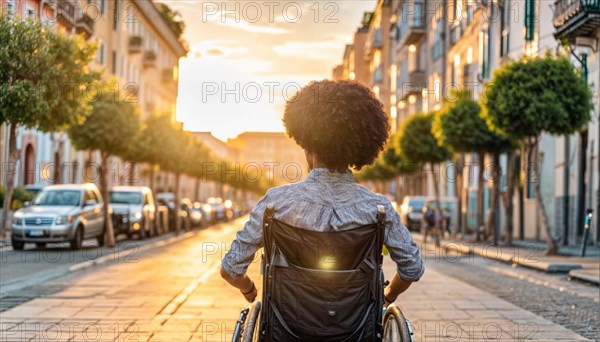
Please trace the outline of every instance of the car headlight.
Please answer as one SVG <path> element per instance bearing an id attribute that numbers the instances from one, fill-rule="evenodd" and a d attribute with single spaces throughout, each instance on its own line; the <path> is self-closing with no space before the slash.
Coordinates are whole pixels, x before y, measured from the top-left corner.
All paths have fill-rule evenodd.
<path id="1" fill-rule="evenodd" d="M 74 217 L 73 216 L 63 215 L 61 216 L 56 217 L 55 222 L 56 225 L 61 225 L 71 223 L 74 221 Z"/>
<path id="2" fill-rule="evenodd" d="M 12 222 L 15 225 L 23 225 L 23 218 L 21 217 L 13 217 Z"/>
<path id="3" fill-rule="evenodd" d="M 140 220 L 142 217 L 142 212 L 138 212 L 140 211 L 136 212 L 132 214 L 131 215 L 131 219 L 132 221 L 136 220 Z"/>

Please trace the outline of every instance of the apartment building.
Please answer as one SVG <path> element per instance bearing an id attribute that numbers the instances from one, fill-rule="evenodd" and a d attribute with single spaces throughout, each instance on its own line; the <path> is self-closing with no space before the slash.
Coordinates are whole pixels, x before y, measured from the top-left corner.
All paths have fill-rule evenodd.
<path id="1" fill-rule="evenodd" d="M 258 177 L 278 185 L 297 182 L 304 179 L 307 175 L 308 167 L 303 150 L 292 140 L 285 133 L 275 132 L 244 132 L 236 137 L 227 141 L 227 145 L 235 156 L 233 160 L 237 162 L 242 175 L 247 177 L 251 180 Z"/>
<path id="2" fill-rule="evenodd" d="M 97 54 L 92 67 L 103 71 L 106 78 L 114 78 L 118 81 L 114 86 L 126 100 L 139 104 L 143 118 L 153 112 L 171 112 L 174 119 L 178 87 L 178 59 L 186 54 L 186 49 L 171 30 L 154 2 L 146 0 L 78 0 L 74 1 L 58 0 L 49 1 L 39 0 L 9 0 L 10 10 L 23 17 L 33 18 L 68 35 L 81 34 L 98 44 Z M 34 130 L 19 128 L 18 144 L 21 151 L 21 164 L 18 168 L 17 184 L 40 184 L 97 181 L 98 174 L 95 162 L 99 159 L 95 152 L 77 152 L 71 145 L 65 132 L 44 133 Z M 110 178 L 111 183 L 125 182 L 131 170 L 129 166 L 116 160 Z M 139 182 L 149 183 L 143 178 L 147 173 L 142 170 L 137 173 Z M 160 186 L 169 187 L 168 177 L 156 176 L 164 181 Z M 3 134 L 3 148 L 7 145 Z M 5 152 L 1 158 L 7 158 Z"/>
<path id="3" fill-rule="evenodd" d="M 594 97 L 594 119 L 579 133 L 568 137 L 542 136 L 534 163 L 539 166 L 535 181 L 541 181 L 541 195 L 548 213 L 553 234 L 562 237 L 562 243 L 566 245 L 580 244 L 586 208 L 592 208 L 600 212 L 600 163 L 598 144 L 600 140 L 598 86 L 600 82 L 600 59 L 598 55 L 600 24 L 600 3 L 596 0 L 558 0 L 553 4 L 539 0 L 519 0 L 511 2 L 500 0 L 469 1 L 465 0 L 396 0 L 390 1 L 378 1 L 369 26 L 366 48 L 371 73 L 368 83 L 379 96 L 391 115 L 396 107 L 396 126 L 415 113 L 439 110 L 445 100 L 451 100 L 452 89 L 469 89 L 476 100 L 496 68 L 511 60 L 562 49 L 559 40 L 568 43 L 574 65 L 580 68 L 591 84 Z M 519 174 L 523 180 L 522 191 L 515 191 L 514 238 L 541 240 L 545 239 L 544 232 L 540 230 L 540 218 L 532 180 L 524 168 Z M 474 229 L 477 185 L 475 181 L 466 181 L 459 189 L 453 181 L 442 185 L 442 195 L 462 197 L 462 212 L 466 225 Z M 470 166 L 463 169 L 462 180 L 475 180 L 482 167 L 491 160 L 477 160 L 477 155 L 465 154 L 461 161 Z M 379 45 L 381 22 L 390 13 L 391 37 L 390 54 L 384 53 L 384 38 Z M 421 188 L 409 189 L 399 192 L 405 194 L 433 194 L 431 180 Z M 491 185 L 489 181 L 484 190 L 484 210 L 489 209 Z M 600 231 L 594 218 L 592 236 L 597 244 L 600 240 Z M 503 215 L 499 215 L 498 226 L 503 227 Z M 507 159 L 501 158 L 501 164 L 505 167 Z M 388 87 L 379 82 L 389 80 Z M 529 161 L 521 160 L 521 165 L 526 165 Z M 379 71 L 379 67 L 390 69 Z"/>

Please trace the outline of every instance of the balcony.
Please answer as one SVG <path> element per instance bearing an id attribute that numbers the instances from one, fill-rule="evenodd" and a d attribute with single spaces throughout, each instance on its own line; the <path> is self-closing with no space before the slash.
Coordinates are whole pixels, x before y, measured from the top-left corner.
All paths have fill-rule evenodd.
<path id="1" fill-rule="evenodd" d="M 176 83 L 177 79 L 176 74 L 174 70 L 174 68 L 164 68 L 162 71 L 162 81 L 165 85 L 166 84 Z"/>
<path id="2" fill-rule="evenodd" d="M 402 13 L 398 19 L 399 28 L 398 31 L 398 41 L 400 45 L 409 45 L 418 42 L 421 38 L 425 36 L 426 31 L 425 28 L 426 20 L 424 8 L 425 4 L 422 2 L 408 2 L 404 4 Z"/>
<path id="3" fill-rule="evenodd" d="M 399 90 L 399 99 L 403 100 L 410 95 L 421 94 L 422 90 L 426 87 L 426 81 L 425 72 L 422 70 L 415 70 L 408 73 L 408 77 L 404 77 L 400 80 L 400 84 L 397 85 L 397 89 Z"/>
<path id="4" fill-rule="evenodd" d="M 84 13 L 77 21 L 75 24 L 76 31 L 79 35 L 79 33 L 85 34 L 86 38 L 90 38 L 93 35 L 95 22 L 94 21 L 91 17 Z"/>
<path id="5" fill-rule="evenodd" d="M 458 25 L 450 28 L 450 41 L 451 45 L 453 45 L 457 43 L 462 36 L 463 32 L 462 29 L 462 25 Z"/>
<path id="6" fill-rule="evenodd" d="M 129 39 L 129 53 L 133 54 L 142 52 L 142 46 L 143 40 L 141 36 L 131 36 Z"/>
<path id="7" fill-rule="evenodd" d="M 57 18 L 59 22 L 68 27 L 72 27 L 75 23 L 75 7 L 74 3 L 69 2 L 65 0 L 59 0 L 57 7 Z"/>
<path id="8" fill-rule="evenodd" d="M 556 0 L 555 5 L 553 22 L 556 29 L 555 37 L 559 39 L 565 38 L 572 40 L 576 37 L 592 36 L 600 24 L 600 0 Z"/>
<path id="9" fill-rule="evenodd" d="M 156 66 L 157 56 L 155 52 L 150 50 L 149 50 L 145 52 L 143 58 L 143 64 L 145 68 L 151 68 Z"/>

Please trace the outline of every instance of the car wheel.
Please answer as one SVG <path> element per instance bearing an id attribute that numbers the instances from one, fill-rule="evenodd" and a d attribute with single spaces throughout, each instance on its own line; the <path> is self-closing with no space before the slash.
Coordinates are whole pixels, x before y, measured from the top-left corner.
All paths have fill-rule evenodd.
<path id="1" fill-rule="evenodd" d="M 16 241 L 12 240 L 11 243 L 13 250 L 23 250 L 24 248 L 25 243 L 21 241 Z"/>
<path id="2" fill-rule="evenodd" d="M 98 245 L 99 247 L 103 247 L 105 244 L 105 231 L 104 231 L 95 239 L 97 239 Z"/>
<path id="3" fill-rule="evenodd" d="M 79 250 L 82 248 L 83 238 L 83 227 L 79 226 L 76 231 L 73 238 L 70 243 L 72 251 L 73 250 Z"/>
<path id="4" fill-rule="evenodd" d="M 41 242 L 37 242 L 39 243 L 36 243 L 36 247 L 39 248 L 44 248 L 46 247 L 46 243 Z"/>

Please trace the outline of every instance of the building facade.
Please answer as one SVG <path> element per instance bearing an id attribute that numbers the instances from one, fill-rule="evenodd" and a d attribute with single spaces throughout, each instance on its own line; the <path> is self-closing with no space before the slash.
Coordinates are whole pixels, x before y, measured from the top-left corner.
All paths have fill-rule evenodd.
<path id="1" fill-rule="evenodd" d="M 552 7 L 540 0 L 519 0 L 515 1 L 491 0 L 470 1 L 464 0 L 399 0 L 385 1 L 379 0 L 369 21 L 365 52 L 369 65 L 368 85 L 378 94 L 391 117 L 395 116 L 395 126 L 399 127 L 405 119 L 416 113 L 438 111 L 444 102 L 452 101 L 452 90 L 470 90 L 475 100 L 479 98 L 484 86 L 490 81 L 495 69 L 512 60 L 563 49 L 565 43 L 576 67 L 580 68 L 591 87 L 594 104 L 593 120 L 579 133 L 568 137 L 557 137 L 543 134 L 532 162 L 537 165 L 535 180 L 531 176 L 531 170 L 523 169 L 519 172 L 523 183 L 515 193 L 514 239 L 545 240 L 545 234 L 540 228 L 540 216 L 532 181 L 542 181 L 541 196 L 547 210 L 553 235 L 560 238 L 562 245 L 575 245 L 581 243 L 586 209 L 591 208 L 600 212 L 600 163 L 598 144 L 600 140 L 598 86 L 600 82 L 600 59 L 598 55 L 600 24 L 600 3 L 596 0 L 557 0 Z M 442 196 L 460 196 L 462 217 L 466 226 L 475 230 L 477 175 L 482 171 L 488 180 L 492 177 L 485 171 L 490 159 L 478 160 L 476 153 L 458 156 L 458 162 L 466 166 L 458 176 L 448 175 L 451 181 L 443 181 Z M 432 178 L 425 181 L 404 176 L 405 191 L 389 191 L 389 193 L 433 195 Z M 484 212 L 489 208 L 492 181 L 487 181 L 484 190 Z M 600 230 L 594 218 L 591 234 L 594 243 L 600 243 Z M 386 50 L 383 27 L 389 16 L 389 50 Z M 504 217 L 501 213 L 497 226 L 502 227 Z M 506 157 L 501 157 L 501 164 L 506 168 Z M 527 165 L 529 161 L 520 159 L 520 165 Z M 507 183 L 503 178 L 502 187 Z"/>
<path id="2" fill-rule="evenodd" d="M 138 104 L 143 118 L 154 112 L 172 113 L 174 121 L 178 88 L 178 71 L 179 59 L 186 54 L 185 48 L 170 28 L 154 2 L 146 0 L 80 0 L 74 1 L 8 0 L 8 11 L 21 17 L 35 19 L 67 35 L 82 34 L 88 39 L 97 43 L 98 49 L 91 68 L 102 71 L 105 79 L 112 79 L 116 81 L 114 88 L 124 99 Z M 16 183 L 44 185 L 58 183 L 98 182 L 97 163 L 99 159 L 97 153 L 76 151 L 72 146 L 65 132 L 43 133 L 33 129 L 19 128 L 17 142 L 22 155 L 17 170 Z M 124 183 L 129 181 L 131 166 L 114 159 L 111 169 L 115 171 L 109 178 L 112 183 Z M 147 184 L 147 173 L 144 169 L 136 171 L 136 182 Z M 162 188 L 170 188 L 169 177 L 158 173 L 157 177 Z M 2 137 L 2 160 L 7 161 L 6 133 Z"/>

